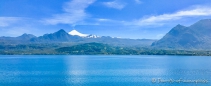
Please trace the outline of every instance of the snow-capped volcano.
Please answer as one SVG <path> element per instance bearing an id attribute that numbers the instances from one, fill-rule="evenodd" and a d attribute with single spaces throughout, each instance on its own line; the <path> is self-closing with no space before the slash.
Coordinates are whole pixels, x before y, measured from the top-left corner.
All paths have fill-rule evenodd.
<path id="1" fill-rule="evenodd" d="M 73 30 L 68 33 L 68 34 L 76 36 L 78 36 L 86 38 L 99 38 L 100 36 L 89 34 L 85 34 L 81 33 L 76 30 Z"/>
<path id="2" fill-rule="evenodd" d="M 82 37 L 86 37 L 90 34 L 83 34 L 77 31 L 77 30 L 73 30 L 71 31 L 67 34 L 74 35 Z"/>

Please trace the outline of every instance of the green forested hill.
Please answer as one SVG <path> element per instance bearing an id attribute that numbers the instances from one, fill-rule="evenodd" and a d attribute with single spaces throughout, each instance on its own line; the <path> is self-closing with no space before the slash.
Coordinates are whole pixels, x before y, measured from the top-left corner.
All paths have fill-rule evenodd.
<path id="1" fill-rule="evenodd" d="M 152 47 L 163 49 L 175 49 L 192 50 L 211 50 L 211 19 L 203 19 L 205 20 L 201 20 L 192 25 L 188 27 L 182 26 L 183 25 L 178 25 L 173 28 L 161 39 L 157 41 L 152 44 Z"/>
<path id="2" fill-rule="evenodd" d="M 0 45 L 0 55 L 198 55 L 209 56 L 211 55 L 211 51 L 201 51 L 181 50 L 169 50 L 155 49 L 148 47 L 124 47 L 112 46 L 107 44 L 97 43 L 93 43 L 75 44 L 57 43 L 53 43 L 49 44 L 47 43 L 45 44 L 27 44 L 9 45 Z"/>
<path id="3" fill-rule="evenodd" d="M 101 54 L 107 55 L 112 54 L 119 54 L 117 55 L 124 54 L 133 54 L 133 52 L 134 50 L 126 48 L 120 47 L 110 46 L 106 44 L 98 43 L 86 43 L 84 44 L 79 45 L 68 47 L 63 47 L 56 49 L 56 51 L 62 54 L 75 54 L 88 55 L 86 54 L 90 55 Z M 135 52 L 134 54 L 136 54 Z"/>

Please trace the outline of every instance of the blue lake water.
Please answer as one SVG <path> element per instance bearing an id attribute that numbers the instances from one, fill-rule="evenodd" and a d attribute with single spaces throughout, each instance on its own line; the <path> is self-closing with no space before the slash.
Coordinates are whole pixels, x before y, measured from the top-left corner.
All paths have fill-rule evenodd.
<path id="1" fill-rule="evenodd" d="M 48 55 L 44 56 L 40 55 L 20 55 L 16 56 L 0 56 L 0 86 L 151 86 L 149 85 L 157 86 L 167 86 L 171 85 L 186 86 L 211 86 L 211 57 L 207 56 L 149 56 L 145 55 L 135 56 L 102 56 L 98 55 L 94 56 L 68 56 L 62 55 L 54 56 Z"/>

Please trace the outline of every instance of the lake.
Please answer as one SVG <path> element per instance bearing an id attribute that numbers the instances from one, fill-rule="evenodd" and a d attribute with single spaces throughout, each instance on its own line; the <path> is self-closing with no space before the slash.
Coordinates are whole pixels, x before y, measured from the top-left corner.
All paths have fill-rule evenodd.
<path id="1" fill-rule="evenodd" d="M 151 86 L 149 85 L 158 86 L 167 86 L 171 85 L 186 86 L 204 86 L 211 85 L 211 57 L 207 56 L 167 56 L 145 55 L 136 55 L 138 56 L 128 55 L 124 56 L 124 55 L 111 56 L 103 55 L 85 55 L 83 56 L 71 55 L 13 55 L 9 56 L 3 54 L 0 58 L 0 86 L 71 86 L 119 86 Z"/>

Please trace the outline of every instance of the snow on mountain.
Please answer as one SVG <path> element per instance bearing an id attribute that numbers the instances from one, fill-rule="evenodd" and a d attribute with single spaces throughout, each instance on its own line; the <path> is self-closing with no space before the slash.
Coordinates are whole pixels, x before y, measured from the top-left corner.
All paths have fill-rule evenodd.
<path id="1" fill-rule="evenodd" d="M 73 30 L 68 33 L 68 34 L 72 35 L 76 36 L 74 35 L 82 37 L 86 37 L 90 34 L 83 34 L 77 31 L 77 30 Z"/>
<path id="2" fill-rule="evenodd" d="M 87 38 L 100 38 L 100 36 L 94 35 L 90 34 L 92 35 L 88 35 Z"/>
<path id="3" fill-rule="evenodd" d="M 99 38 L 100 36 L 89 34 L 85 34 L 81 33 L 76 30 L 73 30 L 68 33 L 68 34 L 76 36 L 78 36 L 86 38 Z"/>

